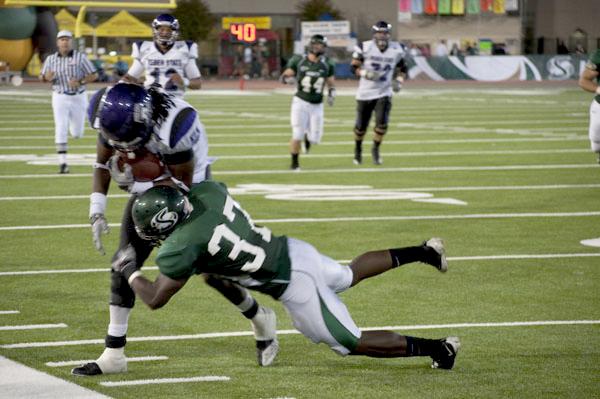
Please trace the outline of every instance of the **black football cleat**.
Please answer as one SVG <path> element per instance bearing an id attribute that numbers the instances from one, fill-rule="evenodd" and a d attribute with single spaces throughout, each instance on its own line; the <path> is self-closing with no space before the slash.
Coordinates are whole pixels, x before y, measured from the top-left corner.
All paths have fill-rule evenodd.
<path id="1" fill-rule="evenodd" d="M 359 165 L 362 164 L 362 149 L 358 148 L 355 147 L 354 154 L 354 158 L 353 162 L 355 165 Z"/>
<path id="2" fill-rule="evenodd" d="M 445 254 L 445 249 L 443 241 L 441 238 L 432 238 L 422 243 L 422 245 L 426 251 L 425 257 L 422 261 L 433 266 L 441 272 L 444 273 L 448 270 L 448 265 L 447 260 Z"/>
<path id="3" fill-rule="evenodd" d="M 82 366 L 74 368 L 71 370 L 71 374 L 77 376 L 92 376 L 99 375 L 103 374 L 101 369 L 100 368 L 97 363 L 93 362 L 89 362 L 91 363 L 87 363 Z"/>
<path id="4" fill-rule="evenodd" d="M 310 152 L 311 144 L 311 143 L 306 136 L 304 139 L 304 153 L 307 154 Z"/>
<path id="5" fill-rule="evenodd" d="M 374 146 L 372 148 L 372 160 L 374 165 L 380 165 L 384 162 L 383 161 L 380 155 L 379 148 Z"/>
<path id="6" fill-rule="evenodd" d="M 432 368 L 436 368 L 449 370 L 453 368 L 455 361 L 456 355 L 461 346 L 460 341 L 458 337 L 448 337 L 442 340 L 442 345 L 440 353 L 434 357 L 432 355 Z"/>
<path id="7" fill-rule="evenodd" d="M 68 174 L 70 171 L 68 165 L 65 163 L 61 164 L 60 165 L 59 170 L 59 174 Z"/>

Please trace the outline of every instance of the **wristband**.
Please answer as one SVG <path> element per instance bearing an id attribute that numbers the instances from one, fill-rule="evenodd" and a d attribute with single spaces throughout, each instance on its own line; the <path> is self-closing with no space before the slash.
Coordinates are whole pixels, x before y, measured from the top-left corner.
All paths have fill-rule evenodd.
<path id="1" fill-rule="evenodd" d="M 190 80 L 188 78 L 184 77 L 182 78 L 184 86 L 187 87 L 189 86 L 190 82 Z"/>
<path id="2" fill-rule="evenodd" d="M 104 214 L 105 212 L 107 201 L 107 196 L 99 192 L 93 192 L 90 196 L 90 209 L 89 214 L 90 218 L 93 214 Z"/>
<path id="3" fill-rule="evenodd" d="M 138 277 L 142 275 L 142 272 L 139 270 L 137 270 L 131 274 L 128 278 L 128 284 L 131 285 L 133 281 L 134 280 Z"/>
<path id="4" fill-rule="evenodd" d="M 595 91 L 596 94 L 599 95 L 600 95 L 600 86 L 598 86 Z"/>

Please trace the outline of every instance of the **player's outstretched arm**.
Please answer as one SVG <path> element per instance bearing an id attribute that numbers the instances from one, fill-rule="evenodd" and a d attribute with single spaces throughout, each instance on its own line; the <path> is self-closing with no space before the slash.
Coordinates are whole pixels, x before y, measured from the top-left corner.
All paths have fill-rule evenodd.
<path id="1" fill-rule="evenodd" d="M 153 283 L 140 274 L 136 276 L 132 275 L 129 279 L 131 287 L 136 294 L 152 311 L 160 308 L 167 304 L 171 297 L 175 295 L 186 283 L 188 279 L 174 280 L 162 274 L 159 274 Z"/>

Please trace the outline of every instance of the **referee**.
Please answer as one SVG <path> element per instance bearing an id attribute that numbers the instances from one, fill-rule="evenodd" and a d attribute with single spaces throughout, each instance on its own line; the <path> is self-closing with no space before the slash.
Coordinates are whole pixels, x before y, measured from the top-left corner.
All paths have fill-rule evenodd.
<path id="1" fill-rule="evenodd" d="M 73 49 L 73 36 L 70 31 L 62 30 L 57 34 L 57 52 L 47 57 L 41 69 L 40 80 L 44 82 L 51 82 L 53 91 L 52 103 L 55 126 L 55 142 L 60 166 L 59 173 L 64 174 L 69 172 L 67 161 L 67 140 L 69 131 L 74 138 L 81 138 L 84 133 L 84 124 L 88 99 L 85 92 L 85 84 L 96 80 L 97 76 L 95 68 L 85 55 Z"/>

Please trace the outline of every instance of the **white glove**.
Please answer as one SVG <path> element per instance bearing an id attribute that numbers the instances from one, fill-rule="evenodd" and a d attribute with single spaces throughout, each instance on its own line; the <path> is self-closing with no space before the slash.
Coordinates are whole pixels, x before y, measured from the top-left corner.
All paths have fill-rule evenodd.
<path id="1" fill-rule="evenodd" d="M 336 89 L 334 88 L 329 88 L 327 100 L 327 104 L 330 106 L 333 106 L 334 104 L 336 93 Z"/>
<path id="2" fill-rule="evenodd" d="M 283 75 L 283 73 L 280 77 L 280 80 L 283 84 L 294 85 L 297 83 L 295 76 L 291 76 Z"/>
<path id="3" fill-rule="evenodd" d="M 364 79 L 375 81 L 380 79 L 381 75 L 380 73 L 372 70 L 362 69 L 361 69 L 360 73 L 359 71 L 360 76 L 366 78 Z"/>
<path id="4" fill-rule="evenodd" d="M 113 155 L 107 163 L 108 169 L 110 173 L 111 177 L 120 188 L 129 191 L 134 183 L 135 182 L 131 166 L 125 163 L 123 172 L 120 169 L 118 163 L 119 155 Z"/>
<path id="5" fill-rule="evenodd" d="M 401 91 L 402 87 L 403 81 L 399 79 L 395 79 L 393 80 L 392 81 L 392 89 L 394 93 L 397 93 Z"/>
<path id="6" fill-rule="evenodd" d="M 99 213 L 95 213 L 90 217 L 90 221 L 92 228 L 93 240 L 96 250 L 98 250 L 101 255 L 105 255 L 105 251 L 102 243 L 101 236 L 103 234 L 109 234 L 109 227 L 106 219 L 104 215 Z"/>

